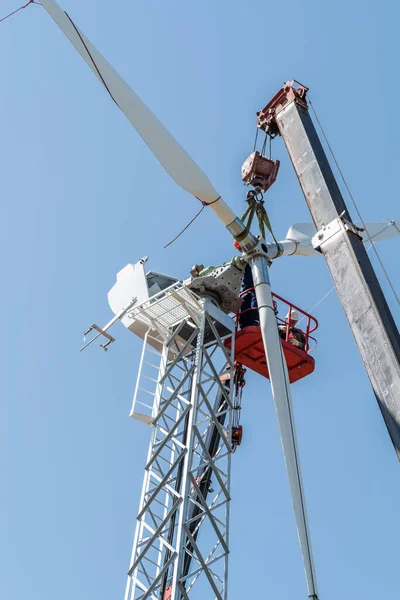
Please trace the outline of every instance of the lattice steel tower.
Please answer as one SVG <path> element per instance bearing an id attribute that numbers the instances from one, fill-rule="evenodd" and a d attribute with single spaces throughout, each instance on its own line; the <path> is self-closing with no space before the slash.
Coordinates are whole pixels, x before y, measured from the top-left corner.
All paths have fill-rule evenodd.
<path id="1" fill-rule="evenodd" d="M 230 264 L 212 270 L 209 275 L 182 283 L 157 273 L 144 273 L 144 260 L 134 265 L 129 265 L 118 274 L 116 284 L 109 294 L 109 302 L 116 315 L 131 331 L 143 337 L 144 341 L 131 416 L 151 427 L 151 435 L 125 596 L 125 600 L 173 600 L 203 597 L 226 600 L 229 545 L 230 474 L 232 447 L 231 441 L 235 386 L 230 384 L 234 373 L 233 353 L 235 337 L 235 320 L 227 315 L 240 305 L 239 290 L 242 276 L 240 270 Z"/>

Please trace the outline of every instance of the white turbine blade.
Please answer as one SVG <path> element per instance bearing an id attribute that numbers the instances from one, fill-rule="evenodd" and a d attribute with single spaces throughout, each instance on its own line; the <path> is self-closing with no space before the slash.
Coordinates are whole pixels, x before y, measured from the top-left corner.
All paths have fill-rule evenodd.
<path id="1" fill-rule="evenodd" d="M 268 367 L 272 392 L 274 400 L 291 492 L 302 553 L 310 599 L 318 600 L 317 584 L 307 514 L 303 482 L 301 472 L 291 393 L 286 362 L 282 348 L 273 307 L 267 262 L 265 257 L 255 256 L 250 261 L 259 311 L 260 326 Z"/>
<path id="2" fill-rule="evenodd" d="M 389 221 L 388 223 L 380 222 L 366 223 L 366 231 L 359 231 L 364 243 L 373 242 L 373 243 L 395 237 L 400 235 L 400 221 Z M 308 244 L 310 244 L 312 238 L 316 233 L 316 229 L 313 223 L 296 223 L 290 227 L 286 237 L 289 240 L 294 240 Z M 356 222 L 356 227 L 363 228 L 362 224 Z"/>
<path id="3" fill-rule="evenodd" d="M 296 223 L 290 227 L 287 233 L 286 239 L 291 240 L 290 239 L 302 242 L 311 244 L 311 238 L 315 235 L 316 231 L 315 227 L 313 223 Z"/>
<path id="4" fill-rule="evenodd" d="M 400 221 L 392 221 L 387 223 L 383 222 L 377 223 L 366 223 L 366 231 L 360 233 L 365 244 L 371 241 L 374 243 L 380 241 L 392 238 L 400 235 Z M 357 224 L 358 227 L 362 227 L 362 224 Z"/>
<path id="5" fill-rule="evenodd" d="M 54 0 L 43 0 L 41 4 L 75 47 L 82 57 L 105 87 L 115 102 L 124 113 L 162 165 L 176 183 L 203 202 L 210 205 L 225 225 L 229 225 L 235 220 L 236 216 L 230 208 L 220 197 L 205 174 L 162 124 L 133 91 L 123 79 L 74 24 L 69 17 Z"/>

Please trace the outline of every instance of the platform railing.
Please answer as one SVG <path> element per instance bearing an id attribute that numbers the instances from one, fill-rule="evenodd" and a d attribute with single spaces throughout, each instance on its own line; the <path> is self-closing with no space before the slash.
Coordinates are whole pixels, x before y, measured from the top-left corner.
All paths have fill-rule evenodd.
<path id="1" fill-rule="evenodd" d="M 316 340 L 313 336 L 309 335 L 318 328 L 318 323 L 317 319 L 296 305 L 280 296 L 272 292 L 272 296 L 274 303 L 277 321 L 277 325 L 283 325 L 286 327 L 285 334 L 285 341 L 290 343 L 290 334 L 291 328 L 290 323 L 278 316 L 277 300 L 287 306 L 287 314 L 291 314 L 293 310 L 297 311 L 302 317 L 301 320 L 306 319 L 306 329 L 304 330 L 297 327 L 305 336 L 305 340 L 304 351 L 308 353 L 312 352 L 316 348 L 317 344 Z M 258 311 L 258 307 L 250 307 L 236 314 L 236 324 L 237 328 L 240 328 L 239 320 L 242 315 L 251 311 Z M 255 287 L 251 287 L 239 293 L 241 298 L 252 292 L 255 293 Z M 311 339 L 314 344 L 310 348 L 310 343 Z"/>

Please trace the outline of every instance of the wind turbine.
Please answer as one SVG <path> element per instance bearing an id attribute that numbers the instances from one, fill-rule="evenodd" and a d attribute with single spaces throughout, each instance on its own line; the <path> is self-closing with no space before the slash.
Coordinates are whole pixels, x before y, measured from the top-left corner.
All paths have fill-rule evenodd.
<path id="1" fill-rule="evenodd" d="M 181 187 L 211 208 L 235 239 L 246 231 L 245 226 L 214 188 L 207 177 L 200 168 L 93 45 L 76 26 L 65 12 L 52 0 L 44 0 L 43 6 L 72 43 L 95 74 L 101 81 L 116 104 L 121 109 L 166 170 Z M 239 239 L 244 252 L 252 254 L 249 260 L 251 266 L 259 310 L 260 324 L 265 350 L 282 443 L 288 474 L 310 597 L 317 599 L 318 595 L 311 545 L 293 414 L 291 394 L 286 365 L 281 347 L 271 293 L 268 262 L 279 254 L 279 250 L 276 246 L 269 249 L 264 240 L 259 240 L 249 232 L 244 239 Z M 295 244 L 289 242 L 287 254 L 296 253 Z"/>
<path id="2" fill-rule="evenodd" d="M 252 234 L 218 193 L 200 168 L 77 27 L 66 13 L 52 0 L 43 0 L 42 5 L 68 38 L 107 90 L 113 100 L 124 113 L 148 146 L 175 182 L 205 205 L 209 206 L 236 240 L 240 241 L 244 258 L 251 266 L 259 310 L 261 331 L 288 474 L 310 599 L 318 600 L 318 591 L 309 531 L 292 407 L 291 394 L 287 369 L 277 328 L 269 276 L 269 262 L 283 255 L 295 255 L 311 256 L 316 254 L 316 248 L 324 253 L 325 236 L 319 237 L 320 243 L 311 243 L 311 236 L 298 229 L 293 231 L 289 238 L 279 243 L 268 243 L 263 239 Z M 263 111 L 259 126 L 275 136 L 280 123 L 279 113 L 283 119 L 285 102 L 277 109 L 277 104 Z M 351 229 L 352 223 L 348 220 L 341 226 L 338 221 L 335 231 L 328 231 L 328 240 L 339 233 L 350 230 L 356 235 L 356 229 Z M 399 425 L 391 413 L 392 431 Z M 316 235 L 321 235 L 321 223 L 315 219 L 319 230 Z M 293 87 L 285 87 L 285 94 L 289 93 Z M 120 316 L 125 313 L 129 307 L 122 310 Z M 322 224 L 329 228 L 330 221 Z M 287 146 L 291 141 L 286 138 Z M 332 221 L 335 216 L 332 211 Z"/>

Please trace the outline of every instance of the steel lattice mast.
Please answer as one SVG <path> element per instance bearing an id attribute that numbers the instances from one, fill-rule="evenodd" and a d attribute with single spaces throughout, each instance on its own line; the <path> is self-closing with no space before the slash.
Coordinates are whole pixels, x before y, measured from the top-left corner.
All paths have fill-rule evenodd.
<path id="1" fill-rule="evenodd" d="M 153 427 L 147 461 L 125 597 L 126 600 L 143 600 L 147 598 L 190 598 L 194 587 L 201 589 L 206 596 L 227 600 L 227 562 L 229 551 L 229 521 L 232 403 L 232 388 L 227 378 L 221 382 L 220 377 L 234 370 L 233 360 L 224 347 L 220 333 L 234 341 L 235 323 L 209 301 L 193 296 L 189 312 L 181 309 L 180 322 L 174 324 L 174 332 L 166 336 L 161 353 L 152 347 L 150 337 L 146 336 L 132 413 L 137 419 L 146 421 Z M 176 299 L 185 297 L 173 288 L 151 302 L 150 310 L 157 306 L 163 313 L 164 319 L 170 314 L 173 321 Z M 153 404 L 149 413 L 148 389 L 144 380 L 156 382 Z M 183 333 L 189 322 L 191 334 Z M 150 364 L 153 371 L 152 376 L 146 375 Z M 157 316 L 152 323 L 157 328 Z"/>

